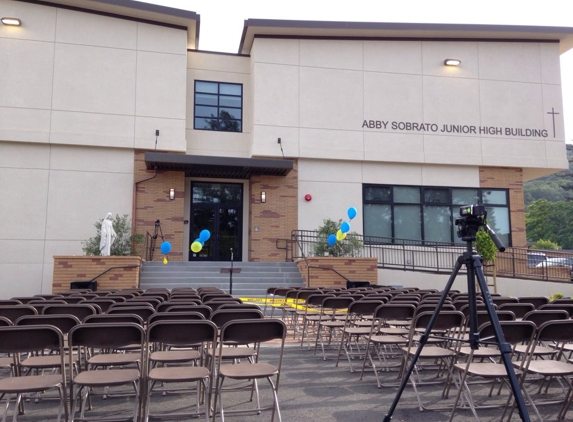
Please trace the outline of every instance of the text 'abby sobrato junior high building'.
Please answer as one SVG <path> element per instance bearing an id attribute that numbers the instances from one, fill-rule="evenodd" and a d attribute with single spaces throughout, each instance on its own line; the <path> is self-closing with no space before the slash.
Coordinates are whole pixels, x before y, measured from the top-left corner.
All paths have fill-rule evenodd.
<path id="1" fill-rule="evenodd" d="M 82 242 L 96 234 L 94 223 L 110 213 L 130 216 L 138 233 L 153 233 L 156 220 L 160 220 L 162 233 L 171 244 L 170 261 L 206 260 L 228 261 L 232 247 L 235 261 L 284 261 L 284 251 L 277 249 L 276 239 L 289 239 L 293 230 L 314 230 L 326 219 L 343 220 L 349 207 L 358 208 L 351 230 L 365 235 L 448 242 L 455 240 L 453 222 L 462 204 L 483 202 L 494 216 L 498 235 L 507 245 L 526 246 L 522 183 L 567 168 L 565 145 L 559 56 L 573 46 L 573 28 L 507 26 L 246 20 L 238 54 L 199 51 L 200 14 L 127 0 L 0 0 L 0 16 L 19 20 L 20 25 L 0 24 L 0 252 L 0 293 L 4 297 L 50 291 L 55 255 L 82 255 Z M 188 248 L 203 228 L 211 231 L 210 245 L 197 254 Z"/>

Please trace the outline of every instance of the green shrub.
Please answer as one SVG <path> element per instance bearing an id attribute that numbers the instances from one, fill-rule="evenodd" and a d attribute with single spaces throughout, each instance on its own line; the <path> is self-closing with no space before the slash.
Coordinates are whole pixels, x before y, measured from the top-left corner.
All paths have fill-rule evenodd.
<path id="1" fill-rule="evenodd" d="M 330 219 L 325 219 L 322 226 L 317 229 L 317 243 L 314 245 L 313 252 L 315 256 L 323 256 L 328 252 L 328 256 L 339 257 L 349 256 L 350 257 L 356 257 L 361 256 L 363 245 L 358 233 L 354 232 L 348 232 L 346 237 L 343 241 L 338 241 L 331 248 L 328 243 L 328 236 L 331 234 L 336 234 L 340 227 L 342 220 L 339 220 L 338 223 Z"/>
<path id="2" fill-rule="evenodd" d="M 531 246 L 530 249 L 552 250 L 561 250 L 562 248 L 556 243 L 550 240 L 543 239 L 539 239 L 536 243 Z"/>
<path id="3" fill-rule="evenodd" d="M 131 221 L 128 215 L 124 214 L 123 216 L 116 215 L 112 223 L 115 232 L 117 237 L 111 246 L 111 250 L 110 254 L 113 256 L 120 256 L 139 255 L 140 250 L 144 237 L 142 234 L 131 235 Z M 87 256 L 97 256 L 101 255 L 100 250 L 101 231 L 102 219 L 94 224 L 98 234 L 84 242 L 82 249 Z"/>

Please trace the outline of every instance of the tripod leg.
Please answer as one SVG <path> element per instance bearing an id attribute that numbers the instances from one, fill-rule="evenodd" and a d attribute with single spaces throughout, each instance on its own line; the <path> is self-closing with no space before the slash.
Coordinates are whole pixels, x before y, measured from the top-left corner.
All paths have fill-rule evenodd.
<path id="1" fill-rule="evenodd" d="M 530 421 L 529 415 L 525 403 L 516 374 L 511 361 L 511 347 L 505 340 L 501 326 L 498 318 L 490 295 L 482 268 L 481 259 L 480 255 L 473 255 L 472 259 L 474 263 L 470 264 L 473 268 L 481 291 L 483 295 L 487 311 L 500 349 L 502 360 L 508 376 L 508 381 L 511 387 L 514 398 L 522 421 Z M 470 269 L 468 265 L 468 274 L 470 273 Z M 473 317 L 472 313 L 469 317 Z"/>
<path id="2" fill-rule="evenodd" d="M 424 333 L 420 338 L 419 344 L 415 354 L 406 371 L 402 378 L 398 391 L 388 412 L 383 421 L 386 422 L 390 422 L 398 403 L 411 375 L 415 368 L 415 366 L 425 344 L 438 316 L 459 271 L 464 261 L 463 256 L 460 256 L 457 261 L 445 287 L 439 301 L 433 314 Z"/>

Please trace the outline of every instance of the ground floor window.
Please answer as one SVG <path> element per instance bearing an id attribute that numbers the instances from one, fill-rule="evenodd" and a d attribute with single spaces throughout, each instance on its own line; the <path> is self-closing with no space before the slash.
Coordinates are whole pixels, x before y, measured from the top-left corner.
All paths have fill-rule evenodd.
<path id="1" fill-rule="evenodd" d="M 486 206 L 488 224 L 506 246 L 511 246 L 511 233 L 508 194 L 508 189 L 467 188 L 379 185 L 363 185 L 364 229 L 364 235 L 372 237 L 372 241 L 377 242 L 376 238 L 390 238 L 412 240 L 424 243 L 442 242 L 449 243 L 464 243 L 458 238 L 455 219 L 459 217 L 460 206 L 479 203 Z M 380 242 L 387 242 L 387 239 L 379 239 Z"/>

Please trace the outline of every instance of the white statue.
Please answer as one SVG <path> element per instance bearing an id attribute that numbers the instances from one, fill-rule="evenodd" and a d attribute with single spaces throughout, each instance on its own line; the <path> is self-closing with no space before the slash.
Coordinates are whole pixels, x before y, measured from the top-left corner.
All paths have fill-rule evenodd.
<path id="1" fill-rule="evenodd" d="M 100 243 L 100 252 L 102 256 L 111 256 L 111 246 L 115 240 L 117 236 L 112 224 L 113 222 L 112 212 L 108 212 L 104 220 L 102 221 L 100 233 L 101 238 Z"/>

